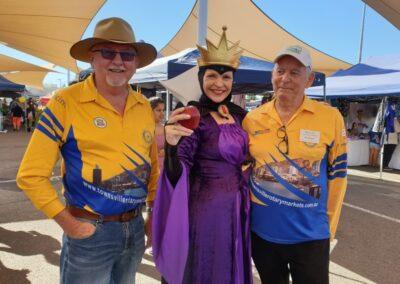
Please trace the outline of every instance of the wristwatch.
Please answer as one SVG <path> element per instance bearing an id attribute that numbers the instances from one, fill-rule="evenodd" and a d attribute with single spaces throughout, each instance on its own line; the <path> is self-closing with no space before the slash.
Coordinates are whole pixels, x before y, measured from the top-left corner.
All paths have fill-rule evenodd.
<path id="1" fill-rule="evenodd" d="M 146 213 L 151 214 L 153 211 L 153 207 L 146 207 L 145 210 Z"/>

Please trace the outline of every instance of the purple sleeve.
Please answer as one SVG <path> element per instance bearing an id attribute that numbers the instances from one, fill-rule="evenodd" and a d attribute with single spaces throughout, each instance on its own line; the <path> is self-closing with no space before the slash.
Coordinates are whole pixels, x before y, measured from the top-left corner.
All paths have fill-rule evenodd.
<path id="1" fill-rule="evenodd" d="M 172 185 L 165 169 L 160 176 L 153 212 L 152 235 L 153 256 L 157 269 L 167 281 L 169 283 L 182 283 L 188 254 L 189 238 L 189 214 L 188 210 L 189 182 L 189 172 L 193 162 L 198 145 L 199 130 L 197 128 L 191 136 L 183 138 L 178 147 L 178 155 L 180 163 L 182 169 L 182 173 L 177 181 L 175 186 Z"/>
<path id="2" fill-rule="evenodd" d="M 188 254 L 189 239 L 188 194 L 189 189 L 187 167 L 186 165 L 182 163 L 182 174 L 175 187 L 171 185 L 164 170 L 160 178 L 153 211 L 152 232 L 152 236 L 153 258 L 158 270 L 168 283 L 182 283 Z"/>
<path id="3" fill-rule="evenodd" d="M 199 142 L 200 132 L 200 125 L 191 135 L 183 138 L 178 147 L 178 156 L 180 161 L 187 165 L 189 172 L 193 165 L 194 157 L 197 151 Z"/>

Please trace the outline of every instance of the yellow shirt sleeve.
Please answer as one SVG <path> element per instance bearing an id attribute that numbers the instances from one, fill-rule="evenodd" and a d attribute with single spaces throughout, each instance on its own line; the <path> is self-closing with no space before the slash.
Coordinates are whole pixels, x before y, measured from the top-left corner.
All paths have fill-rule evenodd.
<path id="1" fill-rule="evenodd" d="M 160 173 L 158 161 L 158 156 L 157 143 L 155 138 L 150 149 L 151 166 L 150 181 L 149 179 L 148 189 L 148 193 L 147 197 L 146 202 L 153 202 L 155 198 L 158 180 Z"/>
<path id="2" fill-rule="evenodd" d="M 65 123 L 65 101 L 57 95 L 51 99 L 41 116 L 29 143 L 21 163 L 17 176 L 17 184 L 25 193 L 32 202 L 36 208 L 42 211 L 50 218 L 52 218 L 63 210 L 65 206 L 58 197 L 56 189 L 51 184 L 50 179 L 54 167 L 60 156 L 60 148 L 63 142 L 63 138 Z"/>
<path id="3" fill-rule="evenodd" d="M 347 142 L 346 131 L 343 119 L 338 110 L 335 121 L 335 137 L 333 143 L 330 148 L 329 153 L 328 188 L 328 201 L 327 212 L 329 219 L 331 239 L 332 241 L 335 236 L 338 224 L 347 185 Z"/>

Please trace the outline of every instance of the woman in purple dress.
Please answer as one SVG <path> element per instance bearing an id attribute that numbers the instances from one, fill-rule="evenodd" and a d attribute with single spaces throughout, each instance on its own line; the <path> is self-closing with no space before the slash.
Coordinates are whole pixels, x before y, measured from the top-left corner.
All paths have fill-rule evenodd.
<path id="1" fill-rule="evenodd" d="M 238 66 L 241 52 L 237 50 L 237 44 L 228 49 L 224 28 L 218 48 L 207 40 L 207 49 L 198 47 L 202 56 L 198 59 L 199 67 L 199 81 L 202 91 L 202 96 L 196 104 L 201 114 L 199 126 L 193 131 L 180 125 L 179 121 L 191 118 L 183 113 L 184 107 L 173 112 L 165 128 L 166 140 L 164 172 L 161 176 L 153 213 L 153 254 L 156 265 L 166 282 L 172 284 L 191 283 L 216 283 L 220 284 L 243 283 L 252 283 L 252 278 L 249 239 L 249 224 L 248 219 L 249 205 L 248 188 L 242 172 L 242 165 L 246 158 L 248 146 L 248 136 L 240 126 L 245 114 L 243 109 L 230 102 L 233 79 L 233 75 Z"/>

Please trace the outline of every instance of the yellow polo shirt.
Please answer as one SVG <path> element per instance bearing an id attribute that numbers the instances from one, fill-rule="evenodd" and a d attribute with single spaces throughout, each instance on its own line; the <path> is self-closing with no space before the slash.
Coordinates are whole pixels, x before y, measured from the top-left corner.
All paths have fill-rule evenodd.
<path id="1" fill-rule="evenodd" d="M 64 209 L 63 203 L 58 199 L 57 194 L 49 179 L 52 175 L 52 171 L 61 153 L 62 159 L 62 167 L 63 191 L 67 204 L 83 208 L 104 215 L 110 215 L 119 214 L 135 208 L 141 205 L 146 201 L 153 201 L 159 172 L 157 157 L 157 146 L 154 138 L 155 130 L 155 123 L 151 107 L 145 98 L 140 94 L 130 89 L 123 117 L 118 113 L 104 97 L 99 94 L 95 86 L 93 75 L 84 81 L 58 91 L 48 104 L 41 117 L 33 134 L 22 161 L 17 176 L 17 184 L 27 195 L 36 207 L 44 212 L 48 217 L 52 218 Z"/>
<path id="2" fill-rule="evenodd" d="M 255 158 L 256 163 L 250 179 L 252 207 L 251 226 L 254 232 L 268 241 L 285 244 L 289 244 L 334 237 L 346 188 L 346 177 L 347 159 L 346 146 L 347 140 L 343 119 L 338 110 L 327 105 L 305 98 L 303 103 L 283 129 L 283 125 L 276 111 L 274 100 L 250 112 L 243 121 L 243 126 L 249 135 L 250 154 Z M 285 132 L 287 136 L 288 150 L 284 142 Z"/>

